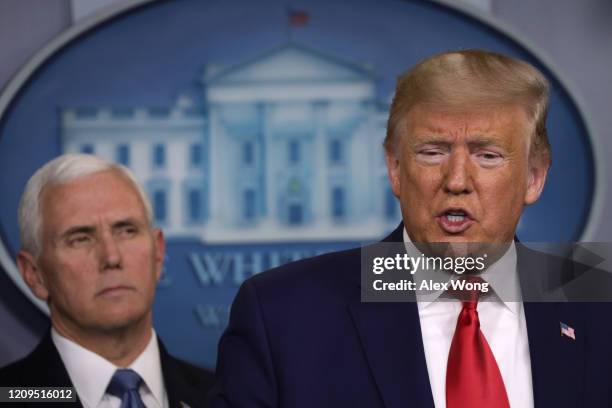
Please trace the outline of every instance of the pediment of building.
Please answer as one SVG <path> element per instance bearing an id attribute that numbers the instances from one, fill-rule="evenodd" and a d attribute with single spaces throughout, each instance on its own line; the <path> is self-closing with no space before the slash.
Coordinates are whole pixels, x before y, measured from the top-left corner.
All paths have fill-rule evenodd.
<path id="1" fill-rule="evenodd" d="M 208 67 L 204 75 L 204 82 L 210 86 L 221 85 L 268 83 L 312 83 L 355 81 L 368 81 L 373 79 L 373 74 L 370 68 L 340 59 L 334 56 L 326 55 L 316 50 L 293 44 L 288 44 L 239 64 L 227 67 Z"/>

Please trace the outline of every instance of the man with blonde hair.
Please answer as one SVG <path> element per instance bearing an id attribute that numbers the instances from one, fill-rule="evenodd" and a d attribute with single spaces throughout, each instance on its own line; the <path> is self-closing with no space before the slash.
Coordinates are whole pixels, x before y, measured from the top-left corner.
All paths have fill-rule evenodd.
<path id="1" fill-rule="evenodd" d="M 232 306 L 230 323 L 220 342 L 216 384 L 210 396 L 213 407 L 422 407 L 473 408 L 610 406 L 612 354 L 602 343 L 612 336 L 607 308 L 591 304 L 527 303 L 529 276 L 547 272 L 526 263 L 524 253 L 515 242 L 515 232 L 524 207 L 537 201 L 543 190 L 552 157 L 545 126 L 549 89 L 548 82 L 538 70 L 524 61 L 479 49 L 442 53 L 424 60 L 399 78 L 390 113 L 384 146 L 390 184 L 401 205 L 402 224 L 382 242 L 401 243 L 404 252 L 419 257 L 441 242 L 456 256 L 461 248 L 477 248 L 476 253 L 497 248 L 486 266 L 478 275 L 464 278 L 447 274 L 448 281 L 488 284 L 492 289 L 487 295 L 470 291 L 461 298 L 450 290 L 439 289 L 414 294 L 411 302 L 362 302 L 362 297 L 369 292 L 360 276 L 362 254 L 359 249 L 324 255 L 282 266 L 249 279 L 242 286 Z M 566 265 L 532 253 L 528 257 L 555 271 Z M 413 284 L 424 277 L 417 274 L 408 278 Z"/>
<path id="2" fill-rule="evenodd" d="M 127 168 L 90 155 L 68 154 L 54 159 L 39 169 L 28 181 L 19 205 L 19 222 L 22 247 L 17 257 L 17 264 L 23 278 L 34 295 L 48 304 L 52 327 L 34 351 L 23 359 L 0 370 L 1 386 L 58 387 L 75 387 L 78 406 L 103 408 L 204 406 L 204 396 L 213 379 L 211 373 L 170 356 L 156 336 L 152 326 L 152 308 L 156 286 L 161 274 L 166 245 L 162 231 L 153 225 L 151 207 L 148 197 Z"/>

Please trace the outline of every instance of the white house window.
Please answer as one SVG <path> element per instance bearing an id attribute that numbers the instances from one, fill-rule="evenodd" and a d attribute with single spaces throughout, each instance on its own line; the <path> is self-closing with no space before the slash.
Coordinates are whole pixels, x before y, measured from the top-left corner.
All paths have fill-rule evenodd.
<path id="1" fill-rule="evenodd" d="M 256 213 L 256 195 L 254 189 L 246 189 L 244 192 L 244 208 L 243 215 L 246 220 L 254 220 Z"/>
<path id="2" fill-rule="evenodd" d="M 195 143 L 190 145 L 190 153 L 189 151 L 190 162 L 191 166 L 196 167 L 201 165 L 202 163 L 202 145 L 199 143 Z"/>
<path id="3" fill-rule="evenodd" d="M 167 221 L 167 196 L 166 191 L 162 190 L 158 190 L 153 193 L 153 197 L 154 217 L 156 222 L 162 224 Z"/>
<path id="4" fill-rule="evenodd" d="M 189 217 L 191 221 L 196 222 L 201 221 L 203 217 L 202 210 L 202 196 L 201 191 L 197 189 L 192 189 L 194 190 L 189 191 L 189 195 L 188 199 L 189 205 Z"/>
<path id="5" fill-rule="evenodd" d="M 345 198 L 344 189 L 341 187 L 335 187 L 332 191 L 332 216 L 337 219 L 343 218 L 345 215 Z"/>
<path id="6" fill-rule="evenodd" d="M 293 140 L 289 142 L 288 147 L 288 151 L 289 163 L 294 164 L 296 164 L 300 162 L 300 144 L 297 140 Z"/>
<path id="7" fill-rule="evenodd" d="M 338 139 L 331 139 L 329 146 L 329 160 L 332 165 L 342 164 L 344 155 L 342 142 Z"/>
<path id="8" fill-rule="evenodd" d="M 252 165 L 254 161 L 254 146 L 252 141 L 247 141 L 243 143 L 242 148 L 242 161 L 244 165 Z"/>
<path id="9" fill-rule="evenodd" d="M 91 144 L 82 144 L 80 148 L 80 152 L 84 154 L 94 154 L 95 152 L 94 146 Z"/>
<path id="10" fill-rule="evenodd" d="M 129 145 L 125 144 L 121 144 L 117 146 L 116 155 L 116 161 L 121 164 L 125 166 L 129 166 L 130 164 L 130 150 Z"/>
<path id="11" fill-rule="evenodd" d="M 161 168 L 165 167 L 166 161 L 166 150 L 164 145 L 162 144 L 155 144 L 153 147 L 153 164 L 155 168 Z"/>

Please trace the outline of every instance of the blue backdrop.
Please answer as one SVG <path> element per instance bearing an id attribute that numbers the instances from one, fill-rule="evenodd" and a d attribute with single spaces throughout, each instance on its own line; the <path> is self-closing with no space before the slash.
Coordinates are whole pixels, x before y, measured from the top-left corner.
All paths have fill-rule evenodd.
<path id="1" fill-rule="evenodd" d="M 228 2 L 180 0 L 150 3 L 96 25 L 65 45 L 36 69 L 0 116 L 0 232 L 3 244 L 14 257 L 19 245 L 16 210 L 21 191 L 35 169 L 61 152 L 89 149 L 112 158 L 118 146 L 129 146 L 128 164 L 149 181 L 149 192 L 160 191 L 157 213 L 161 225 L 170 229 L 165 271 L 155 304 L 155 326 L 173 353 L 209 367 L 214 367 L 217 340 L 226 323 L 229 305 L 240 283 L 249 276 L 277 263 L 374 240 L 400 220 L 399 213 L 385 202 L 384 189 L 367 191 L 353 171 L 355 164 L 378 176 L 381 164 L 376 157 L 354 153 L 369 150 L 364 133 L 373 128 L 375 145 L 380 146 L 382 122 L 398 75 L 421 59 L 435 53 L 460 48 L 482 48 L 517 56 L 533 63 L 545 72 L 552 84 L 551 108 L 548 123 L 554 162 L 542 199 L 524 212 L 518 234 L 522 241 L 578 241 L 591 209 L 595 177 L 593 153 L 586 127 L 570 95 L 547 66 L 520 44 L 490 26 L 444 6 L 418 1 L 312 1 L 287 5 L 284 1 Z M 329 196 L 331 214 L 339 219 L 323 219 L 316 193 L 321 187 L 317 172 L 321 163 L 313 130 L 308 127 L 310 110 L 305 93 L 296 103 L 289 95 L 278 95 L 273 103 L 266 92 L 277 86 L 300 87 L 301 81 L 321 83 L 326 77 L 330 87 L 356 84 L 367 90 L 347 102 L 339 93 L 328 95 L 327 106 L 338 107 L 327 123 L 327 137 L 347 144 L 342 153 L 347 167 L 325 178 L 326 186 L 341 189 Z M 200 145 L 200 157 L 175 189 L 174 140 L 187 146 Z M 139 155 L 137 146 L 163 144 L 167 163 L 159 183 L 152 182 L 154 164 Z M 267 169 L 293 168 L 288 191 L 265 197 L 274 177 Z M 223 184 L 239 185 L 216 205 L 236 209 L 215 220 L 214 193 Z M 252 183 L 240 184 L 239 161 L 248 164 L 250 148 L 256 156 Z M 279 123 L 294 116 L 296 132 L 279 125 L 277 133 L 263 134 L 261 122 Z M 379 190 L 380 201 L 361 207 L 352 204 L 357 196 Z M 357 227 L 369 210 L 381 211 L 369 233 Z M 193 223 L 173 224 L 171 211 L 194 214 Z M 215 158 L 212 142 L 231 153 L 224 162 Z M 295 143 L 287 158 L 281 157 L 283 138 Z M 129 121 L 139 120 L 139 110 L 146 113 L 135 136 Z M 242 91 L 250 87 L 263 94 L 264 102 Z M 371 179 L 372 186 L 384 183 L 384 176 Z M 182 195 L 178 191 L 192 185 L 198 186 Z M 215 128 L 215 117 L 228 126 Z M 186 206 L 170 205 L 184 197 Z M 264 220 L 279 220 L 274 228 Z M 272 103 L 277 111 L 265 111 Z M 239 90 L 230 95 L 232 85 Z M 11 260 L 3 259 L 4 269 Z"/>

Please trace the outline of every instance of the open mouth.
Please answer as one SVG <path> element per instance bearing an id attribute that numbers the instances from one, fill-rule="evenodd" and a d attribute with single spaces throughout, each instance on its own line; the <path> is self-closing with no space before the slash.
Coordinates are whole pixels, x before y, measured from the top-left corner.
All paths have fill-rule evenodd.
<path id="1" fill-rule="evenodd" d="M 438 223 L 443 230 L 448 233 L 453 234 L 458 234 L 466 230 L 470 227 L 473 222 L 472 218 L 468 212 L 462 209 L 448 209 L 439 215 L 437 218 Z"/>

